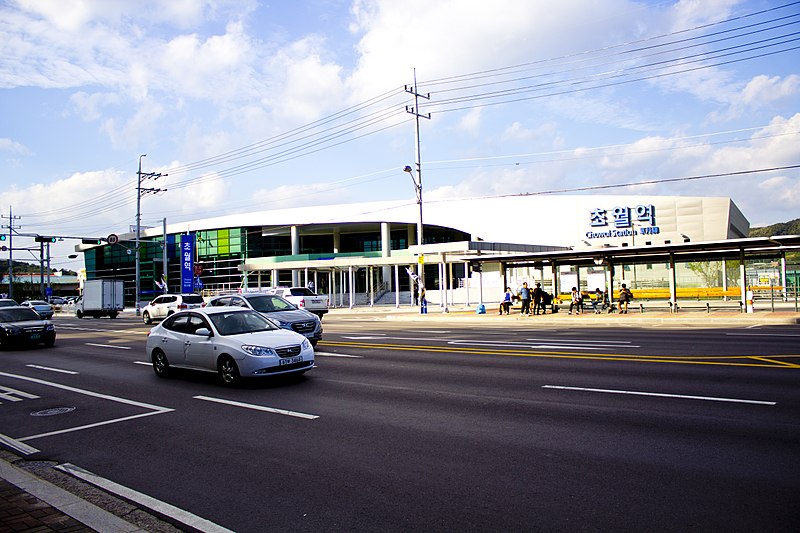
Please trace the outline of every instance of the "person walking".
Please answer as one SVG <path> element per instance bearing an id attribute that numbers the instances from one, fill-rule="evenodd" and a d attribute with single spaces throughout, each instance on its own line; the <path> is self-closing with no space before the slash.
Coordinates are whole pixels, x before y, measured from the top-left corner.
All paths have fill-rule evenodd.
<path id="1" fill-rule="evenodd" d="M 522 305 L 521 312 L 522 315 L 530 315 L 531 291 L 528 286 L 527 282 L 523 282 L 522 288 L 520 290 L 519 294 L 521 301 Z"/>
<path id="2" fill-rule="evenodd" d="M 581 305 L 582 307 L 582 297 L 580 291 L 578 291 L 577 287 L 572 287 L 571 292 L 571 299 L 569 309 L 569 313 L 571 316 L 574 306 L 577 314 L 582 314 Z"/>
<path id="3" fill-rule="evenodd" d="M 544 291 L 541 287 L 541 283 L 537 282 L 533 291 L 533 314 L 536 315 L 540 314 L 540 310 Z"/>
<path id="4" fill-rule="evenodd" d="M 420 314 L 427 314 L 428 309 L 427 308 L 427 302 L 425 288 L 424 286 L 421 287 L 420 298 Z"/>
<path id="5" fill-rule="evenodd" d="M 623 283 L 620 290 L 619 297 L 619 308 L 620 314 L 627 314 L 629 302 L 633 299 L 633 295 L 631 291 L 625 286 L 627 285 Z"/>
<path id="6" fill-rule="evenodd" d="M 506 287 L 505 293 L 504 294 L 504 298 L 500 306 L 499 314 L 502 315 L 504 310 L 506 315 L 510 315 L 510 309 L 512 302 L 513 294 L 510 287 Z"/>

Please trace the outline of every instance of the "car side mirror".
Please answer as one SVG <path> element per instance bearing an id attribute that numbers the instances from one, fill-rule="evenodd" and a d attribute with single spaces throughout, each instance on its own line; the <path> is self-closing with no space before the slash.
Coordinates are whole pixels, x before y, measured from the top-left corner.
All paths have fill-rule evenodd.
<path id="1" fill-rule="evenodd" d="M 195 331 L 195 334 L 202 336 L 208 337 L 212 337 L 212 332 L 207 328 L 200 328 Z"/>

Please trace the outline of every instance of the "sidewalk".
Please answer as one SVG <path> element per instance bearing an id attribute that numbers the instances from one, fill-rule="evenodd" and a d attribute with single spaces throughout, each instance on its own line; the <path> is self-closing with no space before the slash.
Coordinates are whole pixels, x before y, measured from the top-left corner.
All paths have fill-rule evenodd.
<path id="1" fill-rule="evenodd" d="M 427 314 L 420 314 L 419 308 L 408 305 L 394 306 L 364 306 L 351 308 L 332 308 L 322 321 L 337 319 L 348 320 L 446 322 L 475 324 L 480 323 L 489 326 L 507 325 L 531 327 L 538 325 L 572 327 L 606 327 L 614 325 L 630 327 L 721 327 L 781 324 L 800 324 L 800 312 L 795 312 L 794 302 L 781 302 L 772 312 L 770 303 L 757 309 L 752 313 L 742 313 L 736 309 L 713 309 L 709 312 L 702 306 L 673 313 L 666 309 L 646 309 L 642 313 L 638 306 L 631 306 L 627 314 L 609 313 L 596 314 L 589 308 L 581 314 L 569 314 L 564 307 L 559 312 L 527 316 L 521 315 L 518 308 L 512 308 L 510 315 L 499 315 L 497 302 L 486 304 L 486 314 L 477 314 L 475 306 L 467 308 L 462 305 L 453 306 L 445 310 L 442 306 L 429 304 Z"/>
<path id="2" fill-rule="evenodd" d="M 55 485 L 14 465 L 19 458 L 10 452 L 0 451 L 0 533 L 29 531 L 82 532 L 143 532 L 147 530 L 134 525 Z"/>

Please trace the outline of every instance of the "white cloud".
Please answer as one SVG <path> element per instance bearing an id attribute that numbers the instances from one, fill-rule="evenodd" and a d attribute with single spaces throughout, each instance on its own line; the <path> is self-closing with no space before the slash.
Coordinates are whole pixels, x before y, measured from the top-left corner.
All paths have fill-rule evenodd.
<path id="1" fill-rule="evenodd" d="M 11 154 L 20 155 L 30 155 L 31 151 L 24 145 L 20 143 L 7 138 L 0 138 L 0 152 L 6 152 Z"/>
<path id="2" fill-rule="evenodd" d="M 800 76 L 794 75 L 789 76 L 783 79 L 779 76 L 768 77 L 764 75 L 754 77 L 741 92 L 741 103 L 752 106 L 761 106 L 773 101 L 789 97 L 796 96 L 800 89 Z"/>
<path id="3" fill-rule="evenodd" d="M 105 106 L 120 104 L 120 95 L 113 93 L 95 93 L 91 94 L 81 91 L 79 91 L 70 96 L 70 103 L 72 107 L 72 113 L 78 116 L 85 121 L 94 121 L 100 119 L 103 115 L 102 111 Z"/>

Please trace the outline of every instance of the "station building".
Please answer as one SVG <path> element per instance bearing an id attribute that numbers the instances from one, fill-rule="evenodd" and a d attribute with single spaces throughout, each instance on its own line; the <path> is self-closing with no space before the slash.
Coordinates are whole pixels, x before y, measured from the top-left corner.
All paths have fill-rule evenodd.
<path id="1" fill-rule="evenodd" d="M 221 292 L 313 283 L 317 293 L 330 295 L 332 305 L 348 306 L 381 303 L 409 304 L 420 265 L 429 301 L 443 305 L 498 301 L 505 287 L 538 282 L 557 295 L 575 285 L 592 292 L 597 284 L 613 291 L 624 281 L 636 291 L 705 284 L 727 291 L 729 281 L 737 288 L 746 284 L 730 279 L 723 267 L 721 279 L 711 284 L 706 272 L 688 267 L 689 261 L 671 264 L 663 259 L 672 252 L 709 243 L 725 243 L 748 239 L 749 221 L 728 197 L 590 195 L 519 195 L 505 197 L 426 200 L 421 207 L 416 201 L 385 201 L 306 207 L 235 214 L 140 229 L 140 301 L 146 301 L 163 292 Z M 113 235 L 114 244 L 80 245 L 75 249 L 85 254 L 86 278 L 117 278 L 125 280 L 126 300 L 135 303 L 135 232 Z M 708 259 L 711 248 L 702 247 L 706 254 L 694 256 L 695 262 Z M 422 243 L 417 242 L 417 226 L 423 219 Z M 653 249 L 664 254 L 648 254 Z"/>

